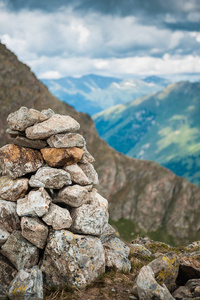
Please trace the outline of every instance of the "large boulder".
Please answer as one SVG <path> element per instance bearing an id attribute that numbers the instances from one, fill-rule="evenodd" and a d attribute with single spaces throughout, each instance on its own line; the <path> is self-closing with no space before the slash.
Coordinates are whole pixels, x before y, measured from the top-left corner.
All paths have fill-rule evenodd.
<path id="1" fill-rule="evenodd" d="M 26 174 L 29 173 L 34 172 L 42 166 L 43 166 L 44 162 L 41 154 L 40 151 L 31 149 L 29 148 L 24 148 L 13 144 L 9 144 L 4 146 L 0 149 L 0 160 L 2 167 L 3 171 L 3 175 L 7 175 L 14 179 L 17 178 L 21 177 Z"/>
<path id="2" fill-rule="evenodd" d="M 62 286 L 67 285 L 71 286 L 82 287 L 87 285 L 93 281 L 101 274 L 105 272 L 105 259 L 104 252 L 102 244 L 99 239 L 91 236 L 76 235 L 66 230 L 60 230 L 58 231 L 52 230 L 49 237 L 45 250 L 41 268 L 45 275 L 44 279 L 45 285 L 50 286 Z"/>

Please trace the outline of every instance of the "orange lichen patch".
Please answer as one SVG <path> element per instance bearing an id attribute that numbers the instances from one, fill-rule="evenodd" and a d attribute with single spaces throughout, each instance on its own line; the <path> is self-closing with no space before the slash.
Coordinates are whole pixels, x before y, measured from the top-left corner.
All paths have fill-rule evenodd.
<path id="1" fill-rule="evenodd" d="M 65 165 L 70 165 L 79 162 L 83 156 L 84 150 L 76 147 L 71 147 L 73 148 L 56 149 L 58 148 L 45 148 L 41 150 L 42 155 L 47 164 L 52 167 L 61 167 Z"/>

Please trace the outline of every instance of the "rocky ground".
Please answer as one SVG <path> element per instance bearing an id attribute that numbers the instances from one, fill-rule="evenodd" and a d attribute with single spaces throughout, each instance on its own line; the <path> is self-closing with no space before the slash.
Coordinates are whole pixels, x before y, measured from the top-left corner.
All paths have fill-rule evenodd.
<path id="1" fill-rule="evenodd" d="M 185 247 L 172 247 L 164 243 L 153 241 L 147 238 L 138 238 L 129 245 L 131 249 L 129 257 L 131 264 L 131 271 L 119 273 L 112 269 L 108 269 L 106 273 L 99 277 L 93 284 L 82 290 L 68 288 L 67 286 L 59 289 L 45 291 L 45 299 L 51 300 L 58 299 L 81 299 L 86 300 L 100 299 L 104 300 L 119 299 L 162 299 L 166 300 L 171 299 L 191 299 L 200 300 L 200 242 L 195 242 Z M 153 270 L 153 275 L 151 274 Z"/>

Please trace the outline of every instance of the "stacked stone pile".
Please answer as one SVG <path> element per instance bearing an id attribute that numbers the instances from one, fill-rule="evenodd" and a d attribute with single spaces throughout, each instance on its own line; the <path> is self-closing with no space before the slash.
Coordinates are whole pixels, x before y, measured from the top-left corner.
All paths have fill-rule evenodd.
<path id="1" fill-rule="evenodd" d="M 10 114 L 7 119 L 9 127 L 6 132 L 13 138 L 13 144 L 3 146 L 0 150 L 1 173 L 0 182 L 0 293 L 0 299 L 6 299 L 7 295 L 11 299 L 43 299 L 43 286 L 60 286 L 68 284 L 70 286 L 82 287 L 94 281 L 101 273 L 105 272 L 105 267 L 114 267 L 120 270 L 128 271 L 131 267 L 128 259 L 129 249 L 124 243 L 114 236 L 114 230 L 108 223 L 108 202 L 100 195 L 95 187 L 98 183 L 98 176 L 92 164 L 94 159 L 86 148 L 86 142 L 82 135 L 75 133 L 81 126 L 72 117 L 55 114 L 51 109 L 39 111 L 22 107 L 17 111 Z"/>

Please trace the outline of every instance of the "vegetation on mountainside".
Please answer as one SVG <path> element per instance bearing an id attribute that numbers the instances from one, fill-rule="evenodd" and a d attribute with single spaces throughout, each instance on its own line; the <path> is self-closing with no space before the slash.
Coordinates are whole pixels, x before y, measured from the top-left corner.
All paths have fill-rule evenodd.
<path id="1" fill-rule="evenodd" d="M 117 150 L 127 155 L 132 157 L 154 161 L 165 166 L 180 176 L 183 176 L 190 181 L 196 184 L 200 184 L 200 174 L 199 170 L 200 160 L 200 124 L 199 120 L 200 112 L 200 83 L 180 82 L 169 86 L 159 93 L 139 98 L 129 103 L 117 106 L 95 115 L 94 120 L 98 131 L 101 137 Z"/>

